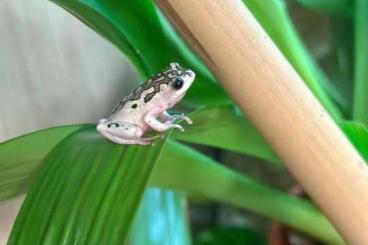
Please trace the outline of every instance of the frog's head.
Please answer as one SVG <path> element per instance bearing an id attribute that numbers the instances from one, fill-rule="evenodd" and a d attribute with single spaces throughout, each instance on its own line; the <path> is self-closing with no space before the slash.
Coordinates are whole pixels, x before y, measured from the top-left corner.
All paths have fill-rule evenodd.
<path id="1" fill-rule="evenodd" d="M 177 63 L 170 63 L 170 64 L 167 70 L 165 71 L 167 79 L 169 80 L 168 86 L 170 91 L 168 91 L 173 99 L 177 99 L 177 101 L 181 99 L 192 84 L 195 78 L 195 74 L 192 70 L 184 68 Z"/>

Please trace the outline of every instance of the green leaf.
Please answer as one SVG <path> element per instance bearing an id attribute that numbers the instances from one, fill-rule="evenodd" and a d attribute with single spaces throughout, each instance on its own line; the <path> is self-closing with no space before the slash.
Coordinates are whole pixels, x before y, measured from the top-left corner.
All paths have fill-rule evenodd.
<path id="1" fill-rule="evenodd" d="M 202 109 L 190 114 L 195 123 L 191 125 L 185 125 L 186 130 L 184 134 L 175 130 L 171 135 L 176 139 L 187 142 L 207 145 L 245 154 L 256 157 L 275 163 L 279 164 L 280 161 L 262 137 L 250 122 L 246 120 L 238 110 L 232 106 L 221 106 Z M 0 200 L 5 200 L 13 196 L 21 194 L 26 190 L 34 174 L 33 173 L 48 152 L 64 137 L 68 134 L 85 126 L 81 125 L 78 126 L 66 126 L 48 129 L 28 135 L 0 144 Z"/>
<path id="2" fill-rule="evenodd" d="M 333 15 L 347 17 L 351 17 L 353 13 L 353 7 L 352 9 L 353 1 L 354 0 L 297 0 L 297 2 L 298 2 L 306 7 L 310 8 L 312 10 Z"/>
<path id="3" fill-rule="evenodd" d="M 186 131 L 184 133 L 176 131 L 173 131 L 172 136 L 174 138 L 186 142 L 206 145 L 224 149 L 257 157 L 275 163 L 280 163 L 280 161 L 266 142 L 261 134 L 257 130 L 242 114 L 235 106 L 227 106 L 209 107 L 197 111 L 191 114 L 190 117 L 194 123 L 185 127 Z"/>
<path id="4" fill-rule="evenodd" d="M 235 172 L 218 163 L 206 156 L 190 148 L 178 143 L 169 140 L 165 147 L 150 179 L 150 185 L 163 188 L 168 188 L 196 193 L 217 201 L 247 209 L 278 221 L 312 236 L 324 242 L 334 244 L 342 244 L 342 240 L 331 225 L 322 214 L 318 211 L 316 207 L 309 202 L 292 197 L 257 182 L 245 176 Z"/>
<path id="5" fill-rule="evenodd" d="M 353 115 L 353 119 L 359 121 L 368 127 L 368 98 L 367 94 L 368 88 L 368 17 L 368 0 L 355 0 L 355 48 L 354 52 L 355 56 L 354 86 L 354 94 Z"/>
<path id="6" fill-rule="evenodd" d="M 230 99 L 205 67 L 194 55 L 184 43 L 176 34 L 166 19 L 155 6 L 151 0 L 112 0 L 108 1 L 94 0 L 51 0 L 67 10 L 78 18 L 102 36 L 118 47 L 128 58 L 133 63 L 135 67 L 144 78 L 150 77 L 166 67 L 171 62 L 175 61 L 193 69 L 197 75 L 196 81 L 189 92 L 185 99 L 189 104 L 212 105 L 230 103 Z"/>
<path id="7" fill-rule="evenodd" d="M 202 232 L 196 237 L 194 245 L 222 245 L 226 244 L 239 245 L 245 245 L 243 244 L 252 245 L 265 245 L 267 244 L 264 237 L 258 232 L 252 229 L 245 227 L 215 227 L 215 228 Z"/>
<path id="8" fill-rule="evenodd" d="M 328 44 L 329 48 L 328 53 L 321 61 L 325 71 L 329 76 L 334 85 L 343 97 L 345 101 L 343 105 L 340 102 L 340 107 L 344 115 L 344 118 L 352 118 L 353 85 L 352 81 L 353 79 L 354 61 L 353 55 L 354 38 L 351 38 L 354 36 L 353 19 L 330 17 L 328 24 L 328 31 L 330 34 L 328 40 Z"/>
<path id="9" fill-rule="evenodd" d="M 35 170 L 37 169 L 43 159 L 51 150 L 55 146 L 64 138 L 70 134 L 86 126 L 84 125 L 73 125 L 69 126 L 64 126 L 46 129 L 9 140 L 0 144 L 0 202 L 25 192 L 33 179 Z"/>
<path id="10" fill-rule="evenodd" d="M 228 106 L 211 107 L 199 110 L 191 114 L 191 118 L 195 121 L 192 125 L 185 125 L 186 130 L 185 133 L 177 131 L 173 131 L 172 136 L 176 139 L 191 143 L 202 144 L 232 151 L 257 157 L 280 165 L 280 161 L 263 138 L 249 121 L 247 121 L 238 109 L 230 105 Z"/>
<path id="11" fill-rule="evenodd" d="M 185 206 L 186 203 L 183 194 L 176 192 L 154 188 L 148 188 L 145 193 L 132 226 L 129 238 L 129 245 L 140 245 L 144 244 L 149 245 L 190 245 L 190 233 L 187 221 Z"/>
<path id="12" fill-rule="evenodd" d="M 131 207 L 138 204 L 139 199 L 136 195 L 126 196 L 127 191 L 135 193 L 137 181 L 143 181 L 150 167 L 149 162 L 150 157 L 144 151 L 153 151 L 156 147 L 149 148 L 136 146 L 124 146 L 112 144 L 101 138 L 94 128 L 75 133 L 67 138 L 51 152 L 45 161 L 41 171 L 28 196 L 17 219 L 9 244 L 17 244 L 26 241 L 36 245 L 41 240 L 46 243 L 58 240 L 69 241 L 78 237 L 76 241 L 83 242 L 88 237 L 89 241 L 104 239 L 118 239 L 114 234 L 125 235 L 135 209 Z M 178 190 L 191 191 L 225 203 L 248 209 L 260 214 L 277 220 L 290 226 L 303 231 L 321 240 L 338 243 L 339 238 L 330 225 L 315 207 L 308 202 L 291 197 L 265 186 L 220 165 L 202 154 L 180 144 L 169 141 L 161 155 L 157 165 L 154 169 L 150 183 L 154 186 Z M 39 169 L 35 167 L 29 174 L 34 174 Z M 139 189 L 143 191 L 144 186 L 141 182 Z M 127 222 L 122 228 L 123 222 Z"/>
<path id="13" fill-rule="evenodd" d="M 362 124 L 358 122 L 344 122 L 340 125 L 345 133 L 356 148 L 364 158 L 368 161 L 368 128 L 366 127 Z"/>
<path id="14" fill-rule="evenodd" d="M 58 144 L 46 158 L 40 171 L 28 194 L 15 223 L 8 244 L 122 244 L 125 240 L 132 220 L 141 198 L 152 169 L 161 151 L 164 141 L 157 142 L 155 147 L 133 146 L 125 146 L 113 144 L 100 136 L 94 126 L 74 133 Z"/>
<path id="15" fill-rule="evenodd" d="M 330 96 L 342 105 L 346 105 L 347 103 L 333 85 L 329 82 L 327 78 L 320 69 L 306 49 L 299 37 L 289 17 L 284 3 L 280 0 L 270 0 L 266 1 L 250 0 L 243 0 L 243 1 L 260 23 L 265 30 L 301 77 L 310 89 L 334 119 L 341 119 L 341 113 L 330 98 Z"/>

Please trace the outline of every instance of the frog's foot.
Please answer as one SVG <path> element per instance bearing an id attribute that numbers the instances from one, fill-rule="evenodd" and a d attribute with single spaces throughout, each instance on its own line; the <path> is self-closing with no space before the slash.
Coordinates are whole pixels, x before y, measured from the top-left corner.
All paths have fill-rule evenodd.
<path id="1" fill-rule="evenodd" d="M 184 131 L 184 129 L 181 125 L 177 124 L 169 123 L 163 123 L 152 117 L 153 118 L 146 118 L 145 121 L 149 127 L 156 131 L 160 132 L 164 132 L 173 128 L 176 128 L 180 130 L 180 131 Z"/>
<path id="2" fill-rule="evenodd" d="M 148 113 L 143 117 L 144 122 L 152 129 L 158 132 L 164 132 L 173 128 L 176 128 L 182 131 L 184 131 L 184 129 L 181 125 L 177 124 L 169 123 L 171 122 L 165 123 L 161 121 L 160 121 L 156 118 L 155 111 L 152 111 Z"/>
<path id="3" fill-rule="evenodd" d="M 181 115 L 171 115 L 169 120 L 164 122 L 167 123 L 172 123 L 179 120 L 184 120 L 186 123 L 191 124 L 194 122 L 188 117 L 183 114 L 179 114 Z"/>
<path id="4" fill-rule="evenodd" d="M 167 111 L 165 111 L 161 113 L 160 112 L 159 116 L 163 122 L 168 124 L 173 123 L 178 120 L 183 120 L 187 122 L 188 124 L 192 124 L 193 123 L 191 119 L 183 114 L 174 115 L 170 115 Z"/>

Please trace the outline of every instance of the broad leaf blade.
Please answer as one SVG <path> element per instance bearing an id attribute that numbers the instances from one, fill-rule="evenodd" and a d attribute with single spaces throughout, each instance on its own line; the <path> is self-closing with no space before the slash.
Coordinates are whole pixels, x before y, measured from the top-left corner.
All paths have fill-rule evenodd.
<path id="1" fill-rule="evenodd" d="M 266 142 L 261 134 L 257 130 L 242 114 L 235 106 L 227 106 L 209 107 L 197 111 L 191 114 L 190 118 L 194 121 L 192 125 L 185 126 L 186 130 L 184 133 L 176 131 L 173 131 L 172 135 L 175 139 L 187 142 L 207 145 L 253 156 L 275 163 L 280 163 L 280 161 Z"/>
<path id="2" fill-rule="evenodd" d="M 160 153 L 163 144 L 163 140 L 154 147 L 134 146 L 122 146 L 111 143 L 102 138 L 93 127 L 74 133 L 53 149 L 44 162 L 42 168 L 25 201 L 14 225 L 9 244 L 122 244 L 126 237 L 132 220 L 155 162 Z"/>
<path id="3" fill-rule="evenodd" d="M 37 169 L 44 157 L 50 152 L 52 148 L 68 135 L 86 126 L 84 125 L 72 125 L 70 126 L 64 126 L 47 129 L 28 134 L 0 143 L 0 201 L 8 199 L 16 195 L 18 195 L 26 191 L 34 176 L 35 169 Z"/>
<path id="4" fill-rule="evenodd" d="M 190 148 L 176 142 L 169 141 L 163 151 L 157 165 L 154 170 L 149 185 L 165 188 L 187 191 L 202 195 L 211 199 L 244 208 L 273 219 L 299 230 L 329 244 L 343 244 L 342 240 L 331 225 L 315 206 L 308 201 L 295 198 L 257 182 L 248 177 L 238 173 L 220 164 L 208 157 Z"/>
<path id="5" fill-rule="evenodd" d="M 307 202 L 290 197 L 280 192 L 267 187 L 220 165 L 197 151 L 174 142 L 169 141 L 161 155 L 158 164 L 155 168 L 151 181 L 151 185 L 180 190 L 192 191 L 209 197 L 222 202 L 245 208 L 287 224 L 322 240 L 338 243 L 340 241 L 337 235 L 317 210 Z M 84 200 L 82 202 L 78 201 L 74 206 L 71 201 L 59 203 L 56 196 L 60 195 L 65 201 L 65 195 L 58 190 L 53 193 L 46 193 L 46 198 L 41 192 L 31 191 L 18 219 L 9 244 L 16 244 L 21 241 L 26 241 L 27 245 L 31 241 L 35 244 L 34 240 L 40 240 L 40 236 L 51 240 L 59 238 L 64 234 L 66 242 L 76 232 L 81 235 L 80 239 L 86 239 L 85 234 L 86 229 L 95 231 L 87 235 L 95 237 L 100 235 L 101 230 L 94 228 L 95 224 L 87 223 L 98 216 L 91 215 L 96 207 L 96 199 L 102 201 L 94 193 L 94 189 L 99 190 L 110 186 L 100 186 L 98 179 L 89 177 L 87 183 L 97 182 L 95 187 L 89 189 L 87 184 L 80 184 L 80 192 L 75 192 L 74 199 Z M 63 150 L 65 146 L 75 150 L 87 148 L 80 154 L 83 156 L 92 158 L 90 164 L 83 166 L 87 169 L 92 166 L 95 167 L 87 173 L 98 172 L 95 168 L 100 168 L 105 178 L 107 173 L 112 174 L 111 164 L 101 164 L 99 160 L 103 159 L 107 161 L 111 158 L 116 159 L 124 147 L 109 143 L 97 137 L 93 128 L 93 132 L 85 132 L 84 139 L 80 139 L 74 134 L 72 139 L 66 139 L 62 145 L 55 148 L 49 158 L 54 157 L 60 160 L 50 167 L 43 167 L 40 176 L 52 167 L 57 170 L 61 168 L 60 164 L 68 157 L 64 151 L 56 152 L 57 148 Z M 68 225 L 60 229 L 47 228 L 45 222 L 51 218 Z M 80 181 L 83 176 L 79 174 L 81 166 L 75 165 L 62 169 L 67 173 L 74 174 Z M 41 188 L 47 188 L 51 185 L 56 185 L 62 178 L 54 178 L 51 174 L 48 179 L 51 183 L 44 184 Z M 32 204 L 41 202 L 42 214 L 29 212 L 38 207 Z M 54 214 L 53 209 L 62 205 L 66 213 Z M 71 162 L 78 162 L 79 152 L 73 153 L 75 157 Z M 29 169 L 29 175 L 35 174 L 38 169 L 34 168 L 33 170 Z M 83 214 L 82 219 L 76 219 L 77 212 Z M 31 227 L 35 222 L 40 223 L 40 227 Z M 39 185 L 41 181 L 39 177 L 34 186 Z M 143 163 L 138 162 L 137 166 Z M 112 195 L 110 200 L 115 197 Z"/>
<path id="6" fill-rule="evenodd" d="M 167 190 L 163 190 L 156 188 L 148 188 L 142 200 L 140 207 L 133 223 L 129 238 L 129 245 L 140 245 L 144 244 L 151 245 L 190 245 L 190 232 L 188 227 L 185 207 L 186 202 L 183 194 Z"/>

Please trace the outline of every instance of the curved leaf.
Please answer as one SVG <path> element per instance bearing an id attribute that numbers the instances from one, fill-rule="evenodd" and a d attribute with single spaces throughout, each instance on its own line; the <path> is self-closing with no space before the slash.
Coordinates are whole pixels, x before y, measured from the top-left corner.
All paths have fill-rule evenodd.
<path id="1" fill-rule="evenodd" d="M 355 34 L 355 47 L 354 52 L 355 60 L 354 83 L 354 90 L 353 113 L 353 119 L 359 121 L 368 127 L 368 98 L 367 94 L 368 88 L 368 60 L 368 18 L 367 19 L 368 11 L 368 0 L 355 0 L 355 18 L 354 22 L 355 26 L 354 30 Z"/>
<path id="2" fill-rule="evenodd" d="M 192 68 L 197 74 L 197 78 L 191 89 L 185 99 L 189 103 L 193 103 L 203 105 L 211 105 L 227 103 L 231 101 L 206 68 L 194 55 L 184 43 L 176 34 L 168 22 L 155 6 L 151 0 L 113 0 L 109 1 L 95 0 L 50 0 L 67 10 L 81 20 L 98 33 L 118 47 L 126 55 L 143 77 L 147 78 L 157 73 L 168 65 L 169 63 L 174 61 L 182 63 L 187 67 Z"/>
<path id="3" fill-rule="evenodd" d="M 27 198 L 17 219 L 9 244 L 29 243 L 38 244 L 43 241 L 50 242 L 57 240 L 62 240 L 66 243 L 73 239 L 78 242 L 88 241 L 92 243 L 101 239 L 119 239 L 116 234 L 124 235 L 140 198 L 135 195 L 127 197 L 125 193 L 135 193 L 136 181 L 143 181 L 151 165 L 147 164 L 149 157 L 142 158 L 146 153 L 139 150 L 153 151 L 156 147 L 147 148 L 138 146 L 126 147 L 110 143 L 100 137 L 94 129 L 87 129 L 69 136 L 49 154 Z M 174 142 L 169 141 L 163 151 L 157 165 L 154 169 L 150 183 L 154 186 L 195 192 L 216 200 L 248 209 L 268 217 L 273 218 L 294 228 L 299 229 L 323 241 L 339 243 L 339 237 L 319 212 L 310 203 L 291 197 L 267 187 L 220 165 L 197 151 Z M 125 165 L 128 156 L 132 156 L 132 162 L 127 161 L 130 167 Z M 38 168 L 34 168 L 29 174 L 34 174 Z M 141 182 L 139 189 L 143 191 L 144 186 Z M 33 226 L 35 221 L 39 226 Z M 106 222 L 105 217 L 110 217 Z"/>
<path id="4" fill-rule="evenodd" d="M 257 130 L 242 114 L 236 107 L 228 105 L 229 106 L 222 106 L 205 108 L 192 113 L 190 116 L 194 123 L 190 125 L 186 126 L 186 130 L 184 133 L 176 131 L 173 131 L 172 135 L 175 139 L 191 143 L 202 144 L 241 153 L 260 158 L 275 163 L 280 164 L 280 161 L 274 153 L 261 134 Z"/>
<path id="5" fill-rule="evenodd" d="M 181 193 L 155 188 L 148 188 L 146 191 L 141 203 L 139 209 L 132 226 L 129 238 L 129 245 L 140 245 L 144 244 L 149 245 L 190 245 L 190 234 L 185 211 L 185 199 Z"/>
<path id="6" fill-rule="evenodd" d="M 56 145 L 64 138 L 70 134 L 86 126 L 84 125 L 73 125 L 69 126 L 64 126 L 47 129 L 28 134 L 0 143 L 0 202 L 25 192 L 33 179 L 35 170 L 39 167 L 40 163 L 51 150 Z"/>
<path id="7" fill-rule="evenodd" d="M 330 46 L 329 51 L 321 61 L 323 64 L 324 69 L 330 78 L 336 88 L 344 99 L 344 106 L 340 106 L 341 109 L 345 118 L 352 118 L 353 102 L 353 90 L 354 84 L 352 83 L 354 70 L 354 42 L 356 38 L 352 38 L 354 35 L 353 20 L 344 18 L 333 18 L 332 16 L 328 22 L 328 30 L 331 36 L 328 41 L 328 45 Z"/>
<path id="8" fill-rule="evenodd" d="M 244 208 L 273 219 L 299 230 L 329 244 L 343 244 L 342 240 L 328 221 L 317 209 L 314 205 L 307 201 L 292 197 L 261 184 L 247 177 L 229 169 L 206 156 L 190 148 L 178 143 L 169 141 L 164 149 L 150 180 L 150 185 L 165 188 L 170 188 L 197 193 L 214 200 Z"/>
<path id="9" fill-rule="evenodd" d="M 164 140 L 157 143 L 155 147 L 133 146 L 127 146 L 117 145 L 109 142 L 96 133 L 95 126 L 77 132 L 68 137 L 55 147 L 45 160 L 41 170 L 31 188 L 16 220 L 8 244 L 122 244 L 126 237 L 132 220 L 141 198 L 152 169 L 160 153 Z"/>

